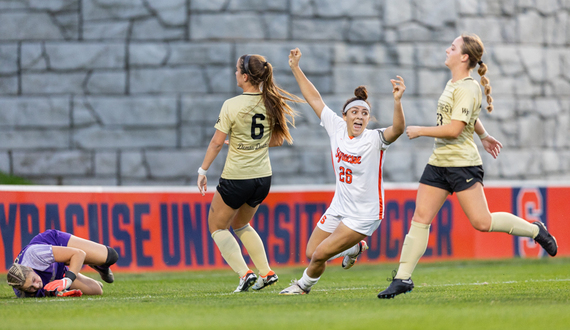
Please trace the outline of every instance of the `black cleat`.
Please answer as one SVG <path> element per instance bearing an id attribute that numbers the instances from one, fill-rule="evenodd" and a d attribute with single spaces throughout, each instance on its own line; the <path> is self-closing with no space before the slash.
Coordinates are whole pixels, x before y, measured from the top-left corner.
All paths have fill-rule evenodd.
<path id="1" fill-rule="evenodd" d="M 114 281 L 114 276 L 111 270 L 110 271 L 110 267 L 105 267 L 93 265 L 88 265 L 99 273 L 102 280 L 108 283 L 113 283 Z"/>
<path id="2" fill-rule="evenodd" d="M 545 251 L 551 256 L 555 256 L 557 253 L 557 247 L 558 249 L 557 243 L 555 237 L 550 234 L 547 229 L 543 223 L 539 221 L 536 221 L 531 223 L 539 227 L 539 231 L 538 235 L 533 239 L 540 244 Z"/>
<path id="3" fill-rule="evenodd" d="M 249 288 L 255 284 L 257 280 L 257 276 L 251 270 L 247 270 L 249 271 L 242 277 L 240 277 L 240 282 L 234 293 L 245 292 L 247 292 Z"/>
<path id="4" fill-rule="evenodd" d="M 395 270 L 392 276 L 391 283 L 388 288 L 378 294 L 378 298 L 383 299 L 390 299 L 400 294 L 410 292 L 414 287 L 413 280 L 412 282 L 411 278 L 402 280 L 403 279 L 398 279 L 394 278 L 396 272 Z M 390 278 L 387 279 L 390 280 Z"/>

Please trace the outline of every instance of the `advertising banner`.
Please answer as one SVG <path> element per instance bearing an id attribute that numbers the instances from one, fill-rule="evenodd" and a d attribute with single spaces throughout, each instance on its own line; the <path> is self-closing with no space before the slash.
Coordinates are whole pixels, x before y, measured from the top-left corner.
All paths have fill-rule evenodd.
<path id="1" fill-rule="evenodd" d="M 193 188 L 83 187 L 1 186 L 0 194 L 0 268 L 7 270 L 19 252 L 35 235 L 48 229 L 56 229 L 113 247 L 120 255 L 116 270 L 131 272 L 211 269 L 227 267 L 209 233 L 207 220 L 214 187 L 203 197 Z M 306 244 L 314 227 L 334 196 L 334 186 L 296 187 L 275 187 L 259 208 L 251 223 L 263 240 L 271 266 L 307 265 L 308 260 L 305 255 Z M 515 237 L 502 233 L 481 233 L 472 228 L 454 195 L 447 199 L 432 224 L 428 247 L 422 261 L 432 261 L 458 259 L 535 258 L 548 256 L 532 239 Z M 559 256 L 570 256 L 570 224 L 566 219 L 567 203 L 570 199 L 570 186 L 513 186 L 486 186 L 485 191 L 491 212 L 511 212 L 530 221 L 543 221 L 559 242 Z M 385 218 L 379 228 L 368 240 L 369 250 L 359 258 L 359 263 L 397 262 L 415 207 L 416 185 L 391 185 L 385 192 Z M 242 249 L 248 263 L 247 251 Z"/>

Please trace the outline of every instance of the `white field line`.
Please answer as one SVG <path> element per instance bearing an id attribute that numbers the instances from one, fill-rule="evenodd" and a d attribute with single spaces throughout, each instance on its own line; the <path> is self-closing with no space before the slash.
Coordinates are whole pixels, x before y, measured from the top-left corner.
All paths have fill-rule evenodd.
<path id="1" fill-rule="evenodd" d="M 531 283 L 546 282 L 566 282 L 570 281 L 570 277 L 565 279 L 552 279 L 534 280 L 534 279 L 522 281 L 513 281 L 491 282 L 460 283 L 444 284 L 428 285 L 416 285 L 415 288 L 424 287 L 441 287 L 464 286 L 491 285 L 511 284 L 516 283 L 526 283 L 533 282 Z M 344 287 L 346 288 L 324 289 L 313 289 L 312 291 L 320 292 L 339 291 L 362 290 L 367 290 L 372 289 L 369 287 Z M 223 296 L 232 295 L 235 293 L 208 293 L 204 296 Z"/>
<path id="2" fill-rule="evenodd" d="M 570 278 L 563 279 L 541 279 L 537 280 L 533 279 L 521 281 L 512 281 L 490 282 L 459 283 L 428 285 L 430 284 L 422 285 L 416 285 L 415 288 L 428 287 L 442 287 L 465 286 L 494 285 L 522 283 L 559 282 L 569 282 Z M 154 297 L 150 295 L 143 296 L 115 297 L 90 297 L 86 300 L 99 301 L 97 300 L 105 301 L 130 300 L 151 299 L 156 298 L 160 299 L 162 297 Z M 322 292 L 344 291 L 359 290 L 370 290 L 370 287 L 344 287 L 346 288 L 324 289 L 316 289 L 311 291 Z M 73 298 L 60 298 L 56 299 L 36 299 L 36 303 L 70 302 L 74 301 Z M 204 296 L 226 296 L 233 295 L 233 292 L 226 292 L 222 293 L 205 293 Z"/>

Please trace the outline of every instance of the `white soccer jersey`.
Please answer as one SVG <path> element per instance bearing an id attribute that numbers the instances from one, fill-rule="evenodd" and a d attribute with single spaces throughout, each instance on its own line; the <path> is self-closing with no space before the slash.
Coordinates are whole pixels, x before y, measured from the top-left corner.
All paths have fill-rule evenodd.
<path id="1" fill-rule="evenodd" d="M 382 172 L 385 152 L 389 145 L 382 135 L 385 129 L 371 130 L 365 129 L 363 133 L 357 137 L 350 138 L 347 134 L 347 123 L 326 105 L 321 114 L 321 124 L 326 130 L 330 138 L 332 160 L 336 177 L 336 187 L 333 199 L 327 212 L 354 219 L 363 220 L 374 220 L 383 219 L 384 213 L 384 194 Z"/>

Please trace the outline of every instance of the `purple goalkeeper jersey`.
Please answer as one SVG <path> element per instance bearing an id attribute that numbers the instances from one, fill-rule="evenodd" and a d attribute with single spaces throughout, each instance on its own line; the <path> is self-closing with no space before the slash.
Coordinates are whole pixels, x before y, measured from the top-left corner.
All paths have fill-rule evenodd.
<path id="1" fill-rule="evenodd" d="M 44 286 L 53 280 L 62 279 L 67 269 L 64 263 L 55 261 L 52 250 L 52 246 L 67 246 L 69 240 L 72 234 L 70 234 L 56 230 L 48 230 L 43 233 L 39 234 L 32 239 L 29 244 L 22 249 L 15 261 L 15 262 L 33 269 L 40 277 Z M 14 288 L 15 294 L 19 297 L 44 297 L 46 294 L 42 288 L 35 293 L 26 293 Z"/>

